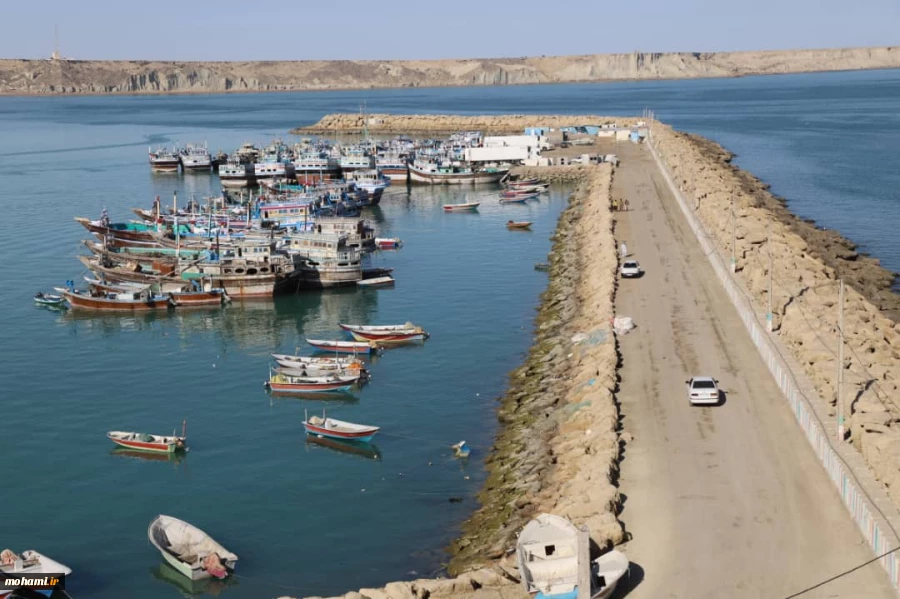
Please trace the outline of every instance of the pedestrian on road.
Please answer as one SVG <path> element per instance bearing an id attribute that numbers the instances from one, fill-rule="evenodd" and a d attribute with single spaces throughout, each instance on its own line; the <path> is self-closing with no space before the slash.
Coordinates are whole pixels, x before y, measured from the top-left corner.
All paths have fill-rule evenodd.
<path id="1" fill-rule="evenodd" d="M 620 248 L 621 252 L 621 257 L 624 259 L 627 255 L 627 249 L 626 245 L 623 241 Z"/>

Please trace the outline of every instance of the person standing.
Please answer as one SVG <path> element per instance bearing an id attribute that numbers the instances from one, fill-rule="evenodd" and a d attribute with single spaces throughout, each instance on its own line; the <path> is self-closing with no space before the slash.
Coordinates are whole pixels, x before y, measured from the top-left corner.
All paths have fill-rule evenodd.
<path id="1" fill-rule="evenodd" d="M 624 259 L 627 255 L 627 248 L 626 243 L 622 242 L 620 247 L 621 253 L 621 257 Z"/>

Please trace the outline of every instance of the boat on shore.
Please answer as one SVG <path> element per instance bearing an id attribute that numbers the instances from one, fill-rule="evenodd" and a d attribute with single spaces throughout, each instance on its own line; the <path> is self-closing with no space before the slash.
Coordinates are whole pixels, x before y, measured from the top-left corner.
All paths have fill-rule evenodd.
<path id="1" fill-rule="evenodd" d="M 171 436 L 156 435 L 134 432 L 113 431 L 107 432 L 107 437 L 117 445 L 127 449 L 158 453 L 174 453 L 178 451 L 186 451 L 186 421 L 184 421 L 181 436 L 176 436 L 174 432 Z"/>
<path id="2" fill-rule="evenodd" d="M 378 352 L 379 347 L 375 342 L 369 341 L 360 342 L 358 341 L 326 340 L 308 339 L 307 337 L 306 342 L 310 345 L 321 351 L 340 353 L 357 354 L 370 354 Z"/>
<path id="3" fill-rule="evenodd" d="M 379 427 L 348 422 L 327 417 L 323 411 L 322 417 L 316 416 L 309 417 L 306 411 L 303 425 L 308 435 L 329 438 L 337 440 L 364 443 L 369 443 L 380 429 Z"/>
<path id="4" fill-rule="evenodd" d="M 395 344 L 419 341 L 423 341 L 430 336 L 424 329 L 411 323 L 407 323 L 400 325 L 361 325 L 339 324 L 342 329 L 348 332 L 359 342 L 372 341 L 381 344 Z"/>
<path id="5" fill-rule="evenodd" d="M 34 550 L 25 550 L 20 555 L 7 548 L 0 552 L 0 573 L 13 578 L 44 578 L 40 575 L 56 574 L 71 575 L 72 569 Z M 23 596 L 19 594 L 16 588 L 0 589 L 0 599 Z M 50 597 L 54 592 L 53 588 L 44 590 L 32 590 L 31 593 L 46 597 Z"/>
<path id="6" fill-rule="evenodd" d="M 194 581 L 215 578 L 223 579 L 233 573 L 238 559 L 237 555 L 229 551 L 202 530 L 182 520 L 167 515 L 158 515 L 148 526 L 148 539 L 160 552 L 167 563 L 188 579 Z"/>
<path id="7" fill-rule="evenodd" d="M 588 563 L 582 563 L 589 559 L 588 545 L 587 531 L 578 529 L 568 520 L 552 514 L 541 514 L 525 525 L 518 538 L 516 551 L 521 583 L 528 594 L 537 599 L 575 599 L 578 595 L 579 574 L 588 569 L 591 588 L 589 595 L 592 599 L 606 599 L 613 593 L 618 582 L 628 570 L 629 562 L 625 555 L 617 551 L 611 551 Z M 579 552 L 579 543 L 584 543 L 583 551 Z"/>
<path id="8" fill-rule="evenodd" d="M 475 211 L 480 206 L 480 202 L 464 202 L 466 203 L 446 204 L 443 205 L 443 210 L 446 212 L 454 212 Z"/>

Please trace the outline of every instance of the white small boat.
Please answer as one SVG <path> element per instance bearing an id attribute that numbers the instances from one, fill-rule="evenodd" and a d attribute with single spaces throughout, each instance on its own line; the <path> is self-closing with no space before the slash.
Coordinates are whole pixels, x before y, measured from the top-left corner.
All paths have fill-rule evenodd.
<path id="1" fill-rule="evenodd" d="M 7 575 L 13 575 L 17 577 L 38 577 L 42 574 L 63 574 L 68 576 L 72 572 L 70 568 L 33 550 L 27 550 L 18 555 L 8 549 L 4 549 L 0 554 L 0 573 Z M 15 589 L 0 590 L 0 599 L 4 599 L 12 595 Z M 48 597 L 52 594 L 53 590 L 42 590 L 36 592 Z"/>
<path id="2" fill-rule="evenodd" d="M 618 582 L 628 569 L 628 558 L 618 551 L 612 551 L 588 564 L 580 562 L 578 547 L 579 535 L 588 533 L 580 531 L 569 520 L 550 514 L 541 514 L 527 524 L 520 533 L 517 543 L 517 559 L 523 587 L 534 599 L 576 599 L 578 595 L 579 574 L 582 568 L 590 568 L 590 598 L 595 599 L 606 599 L 613 593 Z"/>
<path id="3" fill-rule="evenodd" d="M 393 285 L 395 281 L 393 277 L 389 276 L 384 276 L 382 277 L 378 277 L 357 281 L 357 286 L 369 287 L 382 286 L 386 286 Z"/>
<path id="4" fill-rule="evenodd" d="M 479 206 L 481 202 L 468 202 L 464 203 L 448 204 L 443 205 L 443 209 L 445 212 L 468 211 L 472 211 L 476 210 Z"/>
<path id="5" fill-rule="evenodd" d="M 211 578 L 225 578 L 234 571 L 238 556 L 226 549 L 203 531 L 186 522 L 170 516 L 159 515 L 148 526 L 148 539 L 159 550 L 166 562 L 187 578 L 193 581 Z"/>

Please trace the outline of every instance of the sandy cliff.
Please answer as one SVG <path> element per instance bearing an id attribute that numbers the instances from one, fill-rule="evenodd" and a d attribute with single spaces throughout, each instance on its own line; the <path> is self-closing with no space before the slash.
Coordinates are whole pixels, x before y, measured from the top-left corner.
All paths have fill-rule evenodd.
<path id="1" fill-rule="evenodd" d="M 154 61 L 0 60 L 0 94 L 68 94 L 197 93 L 492 85 L 620 80 L 720 77 L 801 72 L 889 68 L 900 68 L 900 47 L 814 50 L 698 53 L 641 53 L 520 58 L 381 61 L 162 62 Z"/>

